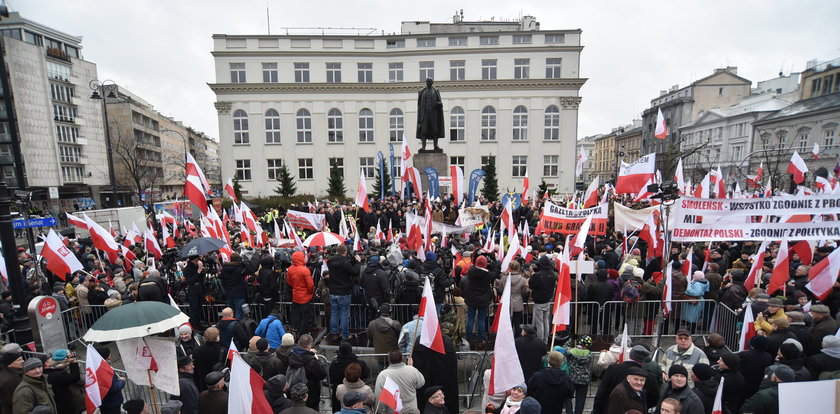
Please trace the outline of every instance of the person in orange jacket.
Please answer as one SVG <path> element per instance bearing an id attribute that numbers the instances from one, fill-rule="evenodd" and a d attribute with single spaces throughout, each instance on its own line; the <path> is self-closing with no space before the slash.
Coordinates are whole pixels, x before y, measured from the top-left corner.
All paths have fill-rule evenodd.
<path id="1" fill-rule="evenodd" d="M 306 266 L 306 260 L 303 252 L 297 251 L 292 254 L 292 265 L 288 268 L 286 276 L 286 282 L 292 289 L 292 306 L 290 314 L 290 322 L 291 328 L 297 332 L 297 337 L 307 332 L 308 327 L 314 326 L 314 320 L 312 314 L 312 306 L 310 303 L 314 294 L 314 282 L 310 271 Z"/>

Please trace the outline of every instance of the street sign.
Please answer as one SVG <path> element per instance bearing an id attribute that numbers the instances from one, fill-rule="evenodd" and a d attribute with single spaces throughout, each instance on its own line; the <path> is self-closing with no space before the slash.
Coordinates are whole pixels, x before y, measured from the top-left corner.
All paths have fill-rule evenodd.
<path id="1" fill-rule="evenodd" d="M 16 229 L 20 229 L 30 227 L 41 227 L 56 226 L 56 218 L 52 217 L 47 217 L 45 218 L 34 218 L 30 219 L 27 227 L 25 220 L 21 219 L 13 220 L 13 227 Z"/>
<path id="2" fill-rule="evenodd" d="M 59 199 L 59 192 L 58 187 L 50 187 L 48 188 L 49 192 L 49 198 L 52 199 Z"/>

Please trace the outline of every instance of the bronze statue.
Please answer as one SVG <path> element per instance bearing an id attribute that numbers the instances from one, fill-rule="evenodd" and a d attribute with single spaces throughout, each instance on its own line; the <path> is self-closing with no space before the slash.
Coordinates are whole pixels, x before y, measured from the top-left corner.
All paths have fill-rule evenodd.
<path id="1" fill-rule="evenodd" d="M 417 132 L 416 137 L 422 140 L 422 147 L 420 151 L 426 151 L 426 139 L 434 139 L 434 152 L 440 152 L 441 150 L 438 146 L 438 139 L 445 136 L 444 129 L 443 107 L 441 97 L 439 91 L 433 87 L 433 80 L 430 78 L 426 78 L 426 87 L 418 93 L 418 113 Z"/>

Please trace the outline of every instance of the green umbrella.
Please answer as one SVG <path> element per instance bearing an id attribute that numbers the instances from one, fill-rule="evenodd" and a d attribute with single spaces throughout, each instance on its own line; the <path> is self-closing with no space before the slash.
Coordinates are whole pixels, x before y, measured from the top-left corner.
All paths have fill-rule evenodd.
<path id="1" fill-rule="evenodd" d="M 83 338 L 86 342 L 104 342 L 143 337 L 167 331 L 178 327 L 188 321 L 189 317 L 174 307 L 157 301 L 142 301 L 119 306 L 108 311 L 93 324 Z"/>

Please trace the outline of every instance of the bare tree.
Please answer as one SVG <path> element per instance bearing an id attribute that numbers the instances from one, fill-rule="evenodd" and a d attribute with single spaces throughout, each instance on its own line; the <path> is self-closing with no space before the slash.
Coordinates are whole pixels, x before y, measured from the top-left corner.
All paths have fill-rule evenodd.
<path id="1" fill-rule="evenodd" d="M 153 136 L 145 137 L 141 134 L 134 134 L 126 136 L 119 128 L 111 128 L 112 149 L 115 160 L 118 164 L 116 171 L 117 182 L 128 187 L 137 195 L 138 200 L 142 200 L 143 191 L 147 189 L 152 190 L 156 182 L 163 178 L 163 169 L 159 141 L 155 142 Z M 151 191 L 149 195 L 149 202 L 153 201 Z"/>

